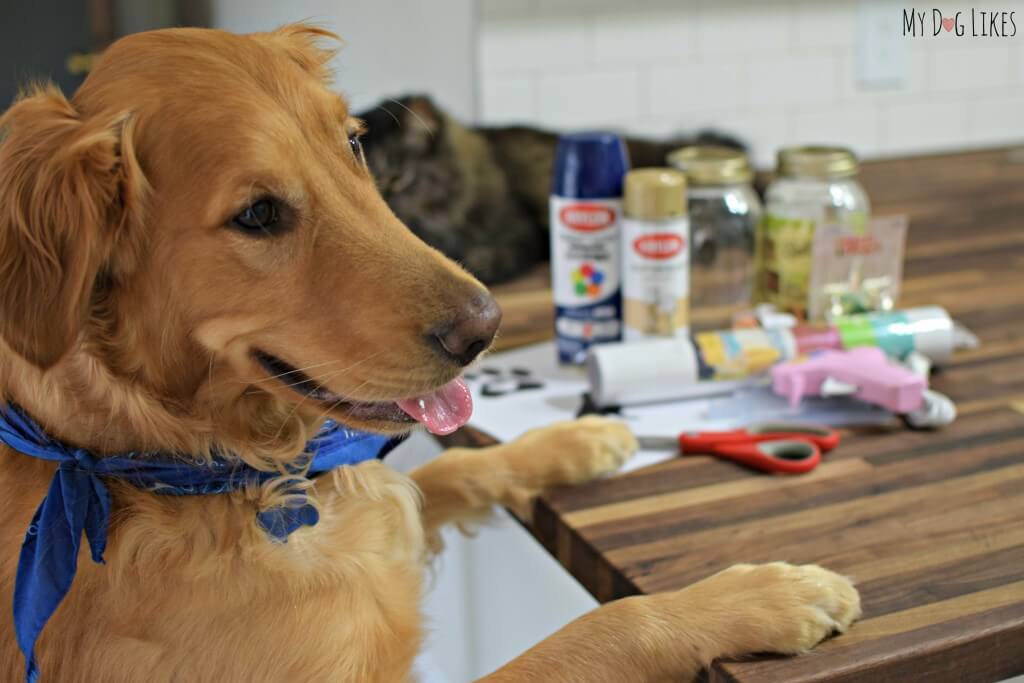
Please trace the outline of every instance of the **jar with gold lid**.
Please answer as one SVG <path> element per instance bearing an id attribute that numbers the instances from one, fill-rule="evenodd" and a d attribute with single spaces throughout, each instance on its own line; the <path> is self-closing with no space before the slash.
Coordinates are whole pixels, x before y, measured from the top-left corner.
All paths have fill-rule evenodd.
<path id="1" fill-rule="evenodd" d="M 781 310 L 805 316 L 808 305 L 814 235 L 818 226 L 830 224 L 860 235 L 866 230 L 870 213 L 870 204 L 867 196 L 857 179 L 859 165 L 855 156 L 849 149 L 825 146 L 788 147 L 779 151 L 777 175 L 767 189 L 765 199 L 765 214 L 757 233 L 757 269 L 755 297 L 759 302 L 771 303 Z"/>
<path id="2" fill-rule="evenodd" d="M 754 174 L 746 154 L 741 150 L 723 146 L 699 145 L 679 149 L 669 155 L 668 161 L 687 176 L 691 232 L 691 306 L 695 308 L 714 306 L 745 306 L 749 304 L 754 271 L 754 236 L 762 214 L 761 202 L 752 186 Z"/>

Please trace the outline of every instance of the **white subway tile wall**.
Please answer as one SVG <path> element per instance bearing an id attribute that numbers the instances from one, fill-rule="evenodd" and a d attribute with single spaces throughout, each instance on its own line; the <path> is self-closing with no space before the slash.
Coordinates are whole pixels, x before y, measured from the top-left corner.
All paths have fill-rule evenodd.
<path id="1" fill-rule="evenodd" d="M 886 0 L 480 0 L 478 113 L 483 124 L 521 123 L 563 130 L 602 126 L 640 135 L 661 136 L 712 129 L 737 135 L 750 145 L 757 165 L 770 167 L 779 146 L 803 143 L 840 143 L 852 146 L 862 157 L 877 157 L 1024 142 L 1024 0 L 984 1 L 945 9 L 950 13 L 962 9 L 967 36 L 932 30 L 932 2 L 925 10 L 925 36 L 903 37 L 903 9 L 912 5 Z M 858 5 L 872 3 L 892 17 L 893 40 L 907 41 L 909 52 L 903 80 L 889 87 L 866 86 L 857 81 Z M 1017 36 L 1005 38 L 970 36 L 970 10 L 1015 12 Z"/>

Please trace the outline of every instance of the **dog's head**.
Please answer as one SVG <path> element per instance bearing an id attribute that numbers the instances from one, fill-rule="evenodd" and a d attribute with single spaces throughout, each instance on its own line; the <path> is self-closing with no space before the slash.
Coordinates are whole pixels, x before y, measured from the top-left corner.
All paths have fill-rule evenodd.
<path id="1" fill-rule="evenodd" d="M 161 403 L 192 414 L 214 404 L 220 412 L 244 403 L 255 420 L 297 413 L 311 421 L 327 415 L 352 426 L 387 432 L 408 429 L 415 417 L 440 431 L 466 417 L 457 376 L 491 342 L 501 316 L 495 302 L 475 279 L 412 235 L 383 202 L 365 165 L 358 139 L 361 123 L 350 116 L 344 100 L 327 86 L 325 63 L 331 54 L 316 45 L 330 34 L 306 26 L 292 26 L 272 33 L 241 36 L 211 30 L 181 29 L 133 35 L 111 46 L 71 102 L 53 89 L 37 89 L 18 101 L 0 120 L 0 336 L 13 353 L 37 367 L 56 371 L 75 353 L 87 353 Z"/>

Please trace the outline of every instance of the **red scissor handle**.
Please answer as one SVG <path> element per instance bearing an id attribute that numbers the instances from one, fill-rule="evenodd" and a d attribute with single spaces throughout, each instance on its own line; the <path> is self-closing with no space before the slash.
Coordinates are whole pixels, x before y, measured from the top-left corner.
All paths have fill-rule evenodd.
<path id="1" fill-rule="evenodd" d="M 822 455 L 821 450 L 810 440 L 767 440 L 755 443 L 747 442 L 738 442 L 727 444 L 721 444 L 704 452 L 740 463 L 752 468 L 771 473 L 800 474 L 811 471 L 820 463 Z"/>
<path id="2" fill-rule="evenodd" d="M 718 452 L 719 447 L 736 444 L 754 444 L 769 441 L 804 441 L 812 443 L 822 452 L 828 452 L 837 446 L 841 438 L 837 431 L 821 425 L 790 423 L 767 423 L 729 431 L 714 431 L 694 433 L 684 433 L 679 436 L 679 444 L 683 453 L 707 453 Z"/>

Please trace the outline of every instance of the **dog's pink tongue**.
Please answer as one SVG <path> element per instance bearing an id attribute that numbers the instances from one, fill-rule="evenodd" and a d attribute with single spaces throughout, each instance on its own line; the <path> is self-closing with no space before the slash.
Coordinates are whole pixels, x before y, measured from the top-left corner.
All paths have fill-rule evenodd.
<path id="1" fill-rule="evenodd" d="M 464 381 L 460 378 L 452 381 L 430 394 L 409 399 L 397 400 L 397 405 L 408 415 L 424 425 L 431 433 L 442 435 L 453 432 L 466 423 L 471 416 L 473 407 L 471 394 Z"/>

